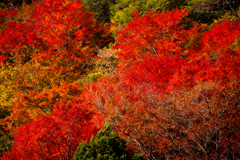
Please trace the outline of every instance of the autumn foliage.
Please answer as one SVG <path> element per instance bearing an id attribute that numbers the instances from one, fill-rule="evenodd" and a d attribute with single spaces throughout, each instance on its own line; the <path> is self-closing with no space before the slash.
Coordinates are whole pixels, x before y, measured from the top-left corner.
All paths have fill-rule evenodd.
<path id="1" fill-rule="evenodd" d="M 94 135 L 97 133 L 97 129 L 94 124 L 91 120 L 93 116 L 93 112 L 88 110 L 78 102 L 66 103 L 62 102 L 53 106 L 54 110 L 51 114 L 47 115 L 41 115 L 34 121 L 30 122 L 23 126 L 18 128 L 18 133 L 14 137 L 15 144 L 12 148 L 12 152 L 7 154 L 3 155 L 2 159 L 66 159 L 70 159 L 73 157 L 79 143 L 84 140 L 87 141 Z"/>
<path id="2" fill-rule="evenodd" d="M 68 89 L 66 90 L 73 89 L 73 91 L 64 91 L 63 95 L 76 91 L 73 87 L 68 87 L 67 82 L 71 83 L 76 81 L 82 77 L 82 75 L 86 73 L 88 68 L 90 65 L 89 58 L 93 57 L 93 53 L 97 46 L 99 47 L 103 44 L 105 40 L 98 38 L 94 38 L 94 35 L 100 32 L 105 29 L 96 24 L 91 14 L 84 12 L 84 7 L 80 1 L 70 2 L 72 1 L 54 1 L 48 0 L 33 4 L 34 8 L 32 12 L 31 19 L 24 19 L 23 21 L 15 20 L 6 24 L 6 29 L 1 34 L 1 42 L 0 44 L 4 65 L 15 66 L 15 76 L 9 77 L 9 81 L 14 81 L 14 83 L 11 87 L 18 99 L 18 103 L 12 106 L 11 122 L 7 124 L 10 130 L 13 128 L 21 125 L 27 121 L 24 117 L 24 112 L 28 112 L 28 119 L 32 119 L 36 114 L 49 111 L 53 105 L 61 99 L 62 95 L 58 90 L 62 87 Z M 69 98 L 72 94 L 68 96 L 64 96 L 64 98 L 70 99 Z M 76 92 L 74 96 L 79 96 Z M 13 119 L 17 118 L 17 122 Z"/>
<path id="3" fill-rule="evenodd" d="M 46 159 L 53 158 L 71 159 L 79 143 L 83 140 L 87 141 L 96 133 L 99 123 L 92 123 L 93 113 L 90 107 L 87 107 L 87 103 L 82 102 L 74 103 L 75 100 L 80 98 L 83 91 L 78 85 L 78 81 L 91 69 L 90 58 L 94 58 L 97 47 L 102 47 L 108 40 L 105 28 L 97 23 L 91 13 L 84 12 L 84 5 L 79 1 L 44 0 L 46 1 L 35 2 L 31 5 L 24 4 L 19 12 L 10 10 L 10 11 L 2 10 L 3 14 L 1 23 L 2 27 L 0 42 L 1 62 L 1 90 L 7 89 L 1 99 L 1 108 L 6 114 L 2 117 L 0 122 L 3 132 L 14 136 L 15 145 L 11 148 L 12 152 L 6 155 L 5 158 L 14 159 L 37 159 L 41 158 Z M 38 126 L 42 122 L 42 129 Z M 93 116 L 97 119 L 101 116 Z M 81 107 L 84 103 L 85 107 Z M 58 120 L 56 116 L 60 116 Z M 25 142 L 27 139 L 29 143 Z"/>
<path id="4" fill-rule="evenodd" d="M 142 17 L 135 16 L 127 26 L 119 31 L 116 45 L 115 46 L 119 51 L 116 53 L 120 58 L 118 70 L 118 74 L 100 80 L 95 84 L 89 86 L 89 93 L 86 97 L 92 101 L 94 105 L 104 114 L 107 119 L 115 125 L 119 132 L 124 136 L 130 137 L 132 146 L 141 153 L 148 159 L 166 159 L 183 158 L 192 159 L 196 158 L 203 159 L 220 159 L 224 157 L 230 158 L 239 156 L 239 142 L 238 138 L 239 132 L 239 64 L 240 64 L 238 43 L 239 35 L 239 21 L 233 23 L 226 21 L 212 28 L 211 31 L 203 33 L 203 26 L 196 24 L 188 29 L 183 28 L 180 23 L 185 23 L 183 18 L 187 16 L 187 11 L 176 9 L 172 11 L 164 13 L 149 13 Z M 189 48 L 184 47 L 191 42 L 193 45 Z"/>
<path id="5" fill-rule="evenodd" d="M 4 149 L 3 159 L 72 159 L 79 143 L 84 141 L 88 142 L 103 126 L 104 122 L 110 123 L 114 126 L 115 132 L 126 139 L 129 151 L 143 155 L 144 159 L 240 159 L 240 123 L 239 119 L 240 75 L 240 20 L 231 21 L 225 20 L 218 24 L 207 25 L 196 22 L 189 18 L 189 11 L 183 8 L 169 11 L 151 11 L 143 16 L 135 10 L 131 22 L 114 30 L 117 35 L 115 40 L 107 47 L 111 39 L 111 23 L 95 20 L 102 18 L 86 11 L 81 1 L 44 0 L 34 2 L 30 5 L 23 4 L 20 10 L 0 10 L 0 104 L 0 110 L 3 114 L 0 118 L 0 137 L 13 136 L 11 145 Z"/>

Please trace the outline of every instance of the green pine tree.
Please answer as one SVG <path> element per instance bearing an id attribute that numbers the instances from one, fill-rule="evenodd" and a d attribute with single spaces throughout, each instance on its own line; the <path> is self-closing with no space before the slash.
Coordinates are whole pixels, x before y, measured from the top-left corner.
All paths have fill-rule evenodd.
<path id="1" fill-rule="evenodd" d="M 96 137 L 92 137 L 92 138 L 89 145 L 85 142 L 80 143 L 78 147 L 74 157 L 73 156 L 73 160 L 130 160 L 130 156 L 128 152 L 126 150 L 125 152 L 126 144 L 126 140 L 123 138 L 119 139 L 121 138 L 113 132 L 113 126 L 111 126 L 107 124 L 108 125 L 105 125 L 104 129 L 100 130 Z M 141 155 L 136 154 L 131 158 L 134 160 L 143 160 L 143 156 Z"/>

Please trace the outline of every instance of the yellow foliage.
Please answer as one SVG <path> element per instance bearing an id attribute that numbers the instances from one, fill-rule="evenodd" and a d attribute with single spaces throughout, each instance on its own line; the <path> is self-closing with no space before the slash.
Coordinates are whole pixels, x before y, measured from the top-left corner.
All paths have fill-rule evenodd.
<path id="1" fill-rule="evenodd" d="M 225 20 L 227 19 L 228 20 L 231 22 L 233 22 L 239 19 L 238 17 L 240 17 L 240 6 L 236 12 L 237 15 L 236 16 L 233 12 L 229 11 L 224 14 L 224 15 L 217 19 L 215 19 L 213 23 L 208 26 L 209 28 L 210 29 L 216 25 L 221 23 Z"/>

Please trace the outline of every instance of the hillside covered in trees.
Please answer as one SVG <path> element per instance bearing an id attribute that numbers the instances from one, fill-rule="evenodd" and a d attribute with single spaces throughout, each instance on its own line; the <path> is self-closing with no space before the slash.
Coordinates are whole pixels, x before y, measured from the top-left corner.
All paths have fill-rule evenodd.
<path id="1" fill-rule="evenodd" d="M 68 160 L 73 159 L 88 160 L 92 159 L 141 160 L 190 159 L 227 159 L 231 160 L 240 159 L 240 9 L 240 2 L 235 0 L 83 0 L 3 0 L 0 4 L 0 156 L 1 160 L 40 160 L 55 159 Z"/>

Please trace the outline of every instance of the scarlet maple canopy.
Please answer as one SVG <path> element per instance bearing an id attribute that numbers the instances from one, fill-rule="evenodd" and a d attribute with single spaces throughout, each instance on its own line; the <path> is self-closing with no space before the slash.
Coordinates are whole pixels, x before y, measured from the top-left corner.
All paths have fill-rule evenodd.
<path id="1" fill-rule="evenodd" d="M 88 142 L 92 136 L 96 134 L 98 130 L 92 120 L 94 113 L 85 108 L 85 106 L 82 106 L 80 102 L 75 101 L 66 103 L 62 102 L 54 106 L 54 111 L 50 114 L 45 115 L 41 115 L 33 121 L 26 124 L 19 128 L 17 133 L 14 137 L 15 144 L 14 144 L 11 149 L 13 151 L 3 154 L 2 160 L 9 159 L 20 159 L 24 160 L 31 159 L 59 159 L 59 158 L 67 160 L 72 158 L 80 142 L 84 140 Z"/>
<path id="2" fill-rule="evenodd" d="M 49 0 L 43 0 L 42 2 L 33 2 L 32 13 L 30 12 L 29 19 L 15 20 L 5 24 L 4 31 L 0 33 L 0 47 L 2 62 L 5 61 L 6 68 L 10 68 L 14 67 L 14 71 L 13 75 L 5 78 L 14 84 L 9 87 L 17 99 L 17 103 L 11 106 L 12 113 L 4 121 L 10 131 L 14 132 L 15 128 L 35 118 L 38 113 L 51 111 L 52 106 L 64 98 L 79 96 L 79 92 L 74 95 L 70 93 L 81 89 L 76 84 L 89 69 L 90 59 L 94 57 L 93 53 L 97 47 L 102 45 L 106 40 L 94 35 L 101 35 L 104 29 L 104 27 L 97 24 L 91 13 L 84 12 L 84 6 L 79 0 L 75 1 Z M 12 72 L 10 69 L 5 72 Z M 71 85 L 74 81 L 75 85 Z M 66 90 L 74 89 L 70 91 Z M 23 114 L 27 112 L 28 114 Z"/>
<path id="3" fill-rule="evenodd" d="M 133 148 L 135 152 L 142 153 L 146 159 L 240 159 L 240 143 L 239 139 L 240 131 L 239 81 L 240 75 L 240 21 L 233 22 L 225 21 L 204 32 L 207 28 L 189 20 L 188 13 L 185 9 L 177 9 L 167 12 L 150 12 L 144 16 L 140 17 L 137 12 L 133 13 L 134 17 L 126 27 L 119 30 L 114 48 L 116 51 L 108 50 L 107 62 L 95 61 L 112 74 L 99 79 L 95 83 L 79 88 L 79 82 L 85 82 L 81 79 L 85 73 L 90 73 L 91 68 L 90 59 L 94 58 L 94 53 L 105 40 L 96 36 L 105 31 L 104 27 L 97 24 L 91 14 L 84 11 L 84 7 L 80 1 L 45 0 L 33 4 L 34 8 L 30 19 L 25 19 L 2 24 L 0 36 L 0 60 L 3 64 L 1 75 L 8 75 L 2 80 L 9 80 L 9 83 L 0 83 L 1 90 L 5 89 L 7 84 L 10 84 L 9 91 L 3 99 L 5 102 L 12 95 L 16 95 L 16 99 L 9 101 L 12 110 L 11 115 L 4 119 L 11 133 L 19 132 L 14 136 L 15 144 L 10 152 L 4 154 L 3 159 L 71 159 L 79 143 L 84 140 L 88 141 L 91 135 L 95 134 L 98 129 L 93 121 L 97 118 L 101 118 L 94 109 L 98 110 L 106 120 L 113 124 L 120 135 L 128 138 L 128 145 Z M 106 68 L 115 66 L 111 64 L 112 53 L 116 54 L 114 62 L 119 57 L 119 65 L 116 72 Z M 8 13 L 0 12 L 3 17 L 7 17 Z M 87 75 L 90 77 L 96 73 Z"/>
<path id="4" fill-rule="evenodd" d="M 117 74 L 102 79 L 90 86 L 87 96 L 92 104 L 102 112 L 108 120 L 114 124 L 121 135 L 130 137 L 130 143 L 137 151 L 143 153 L 147 159 L 154 159 L 183 158 L 192 159 L 197 157 L 200 159 L 207 157 L 210 159 L 239 157 L 239 138 L 233 138 L 239 134 L 239 99 L 239 72 L 240 68 L 239 49 L 239 22 L 231 23 L 226 21 L 221 24 L 217 25 L 208 32 L 201 34 L 200 27 L 194 26 L 186 29 L 180 24 L 184 24 L 183 18 L 187 15 L 187 11 L 176 9 L 172 11 L 164 13 L 150 13 L 142 17 L 135 17 L 126 27 L 119 31 L 116 47 L 118 50 L 117 54 L 120 58 L 118 70 Z M 185 46 L 194 36 L 193 45 L 185 48 Z"/>

